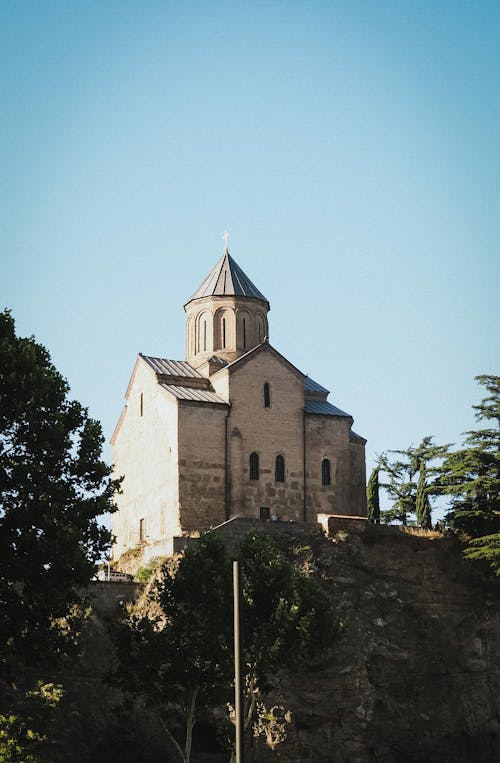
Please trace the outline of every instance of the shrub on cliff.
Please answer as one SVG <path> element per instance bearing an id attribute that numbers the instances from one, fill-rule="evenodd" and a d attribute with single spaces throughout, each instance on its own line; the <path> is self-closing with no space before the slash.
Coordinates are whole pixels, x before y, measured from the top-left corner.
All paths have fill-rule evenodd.
<path id="1" fill-rule="evenodd" d="M 121 684 L 162 712 L 167 734 L 185 763 L 190 760 L 194 727 L 200 712 L 209 708 L 223 708 L 232 702 L 233 654 L 233 602 L 231 564 L 221 539 L 216 534 L 207 534 L 186 550 L 174 575 L 171 567 L 164 566 L 164 574 L 151 591 L 152 601 L 151 615 L 135 615 L 133 609 L 118 636 L 119 663 L 117 676 Z M 246 689 L 245 706 L 246 729 L 265 734 L 269 730 L 265 723 L 268 714 L 264 700 L 282 670 L 313 668 L 325 664 L 331 655 L 340 624 L 330 599 L 317 582 L 301 569 L 300 558 L 279 548 L 269 536 L 252 532 L 243 542 L 239 551 L 243 618 L 243 659 Z"/>

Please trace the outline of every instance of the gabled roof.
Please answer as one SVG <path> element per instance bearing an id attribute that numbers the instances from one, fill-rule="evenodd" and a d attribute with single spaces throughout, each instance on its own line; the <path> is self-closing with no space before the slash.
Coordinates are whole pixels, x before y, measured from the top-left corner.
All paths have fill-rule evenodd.
<path id="1" fill-rule="evenodd" d="M 303 380 L 306 376 L 289 361 L 267 341 L 264 341 L 222 368 L 214 372 L 213 376 L 215 376 L 223 371 L 229 370 L 233 370 L 235 367 L 244 365 L 247 362 L 256 354 L 263 351 L 269 351 L 284 365 L 291 370 L 294 375 Z"/>
<path id="2" fill-rule="evenodd" d="M 203 298 L 209 296 L 233 296 L 248 297 L 260 300 L 266 303 L 269 309 L 269 304 L 267 299 L 256 287 L 231 256 L 227 249 L 196 291 L 186 303 L 186 305 L 193 300 Z"/>
<path id="3" fill-rule="evenodd" d="M 329 390 L 324 387 L 309 377 L 307 375 L 304 382 L 304 390 L 307 392 L 316 392 L 329 394 Z"/>
<path id="4" fill-rule="evenodd" d="M 364 445 L 367 441 L 366 439 L 352 430 L 350 430 L 349 434 L 350 440 Z"/>
<path id="5" fill-rule="evenodd" d="M 190 387 L 185 387 L 177 385 L 170 385 L 162 382 L 159 386 L 180 400 L 195 402 L 201 402 L 228 406 L 227 402 L 210 390 L 198 389 Z"/>
<path id="6" fill-rule="evenodd" d="M 180 377 L 203 378 L 201 374 L 188 363 L 185 361 L 179 361 L 150 356 L 139 353 L 140 357 L 159 375 L 166 375 Z"/>
<path id="7" fill-rule="evenodd" d="M 312 414 L 331 415 L 329 416 L 352 418 L 351 415 L 343 411 L 330 403 L 326 401 L 306 400 L 305 403 L 305 412 Z"/>

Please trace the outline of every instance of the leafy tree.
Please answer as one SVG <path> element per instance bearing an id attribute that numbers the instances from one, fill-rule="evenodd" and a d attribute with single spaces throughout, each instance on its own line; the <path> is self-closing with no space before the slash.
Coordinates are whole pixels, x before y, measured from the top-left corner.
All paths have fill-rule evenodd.
<path id="1" fill-rule="evenodd" d="M 416 472 L 412 449 L 410 448 L 406 451 L 389 451 L 379 456 L 379 468 L 385 474 L 386 480 L 382 484 L 392 502 L 391 508 L 383 512 L 383 522 L 399 521 L 406 525 L 410 516 L 415 512 L 416 485 L 414 478 Z M 401 458 L 390 458 L 396 455 Z"/>
<path id="2" fill-rule="evenodd" d="M 33 338 L 16 337 L 14 321 L 8 310 L 0 313 L 0 557 L 2 561 L 0 572 L 0 649 L 4 666 L 9 655 L 17 654 L 26 657 L 56 653 L 67 643 L 68 626 L 79 598 L 78 589 L 89 581 L 97 562 L 108 547 L 110 535 L 98 522 L 98 517 L 113 510 L 112 496 L 118 482 L 110 480 L 110 468 L 101 460 L 102 434 L 100 426 L 79 403 L 68 399 L 69 386 L 52 364 L 47 350 Z"/>
<path id="3" fill-rule="evenodd" d="M 196 544 L 187 548 L 174 575 L 166 562 L 163 568 L 163 576 L 151 587 L 149 611 L 129 616 L 118 637 L 118 678 L 121 683 L 161 710 L 166 732 L 182 761 L 190 761 L 194 726 L 199 713 L 206 708 L 221 707 L 232 702 L 233 654 L 233 610 L 231 565 L 221 538 L 212 533 L 202 536 Z M 294 560 L 277 546 L 268 536 L 254 533 L 244 540 L 239 551 L 243 606 L 243 659 L 246 675 L 246 695 L 245 708 L 246 728 L 269 736 L 275 745 L 282 733 L 277 731 L 290 715 L 285 711 L 279 715 L 277 709 L 266 711 L 263 699 L 271 687 L 272 676 L 287 667 L 314 667 L 324 663 L 332 651 L 334 638 L 339 633 L 339 622 L 330 601 L 317 582 L 300 569 L 299 556 Z"/>
<path id="4" fill-rule="evenodd" d="M 425 477 L 420 484 L 421 501 L 425 493 L 428 504 L 428 517 L 424 520 L 430 525 L 430 497 L 441 493 L 441 462 L 448 452 L 450 445 L 434 445 L 432 437 L 426 435 L 418 446 L 411 446 L 405 450 L 391 450 L 379 456 L 379 466 L 381 471 L 385 473 L 387 481 L 381 484 L 393 502 L 392 507 L 387 511 L 383 512 L 384 521 L 388 522 L 399 519 L 405 526 L 411 517 L 417 514 L 417 503 L 418 483 L 417 477 L 423 469 Z"/>
<path id="5" fill-rule="evenodd" d="M 472 560 L 483 560 L 488 562 L 490 566 L 494 568 L 497 575 L 500 575 L 500 533 L 493 533 L 495 534 L 480 537 L 472 540 L 464 552 L 465 557 Z"/>
<path id="6" fill-rule="evenodd" d="M 298 551 L 292 546 L 288 554 L 279 548 L 275 540 L 265 534 L 253 532 L 244 539 L 240 547 L 241 573 L 243 608 L 243 660 L 246 672 L 245 726 L 248 730 L 256 721 L 256 705 L 271 689 L 271 679 L 285 669 L 312 669 L 326 663 L 331 656 L 340 628 L 340 624 L 331 601 L 318 582 L 304 571 L 292 558 Z"/>
<path id="7" fill-rule="evenodd" d="M 379 523 L 380 521 L 379 481 L 379 475 L 380 467 L 378 466 L 372 470 L 367 486 L 367 517 L 369 522 L 374 523 Z"/>
<path id="8" fill-rule="evenodd" d="M 160 711 L 165 731 L 181 759 L 187 763 L 191 756 L 193 729 L 200 708 L 224 704 L 228 698 L 227 692 L 232 680 L 232 592 L 231 569 L 222 540 L 216 534 L 206 534 L 197 543 L 187 548 L 174 575 L 166 562 L 150 592 L 150 611 L 131 615 L 119 631 L 117 644 L 119 661 L 117 677 L 124 687 L 143 697 Z"/>
<path id="9" fill-rule="evenodd" d="M 474 378 L 490 393 L 475 407 L 477 421 L 483 421 L 491 425 L 482 429 L 466 433 L 465 447 L 449 454 L 444 464 L 442 478 L 443 492 L 452 496 L 451 510 L 446 517 L 447 525 L 454 531 L 469 539 L 470 543 L 464 552 L 466 557 L 473 560 L 485 559 L 500 575 L 500 376 L 482 374 Z"/>
<path id="10" fill-rule="evenodd" d="M 443 466 L 443 492 L 452 496 L 451 509 L 447 516 L 447 523 L 454 531 L 464 533 L 473 538 L 496 534 L 499 529 L 500 507 L 500 376 L 480 375 L 475 378 L 490 393 L 478 405 L 472 406 L 476 411 L 476 419 L 494 425 L 475 431 L 466 432 L 465 447 L 449 454 Z"/>
<path id="11" fill-rule="evenodd" d="M 44 754 L 44 748 L 47 741 L 47 731 L 50 726 L 53 714 L 63 695 L 62 686 L 51 683 L 45 684 L 39 680 L 36 689 L 26 692 L 20 697 L 16 697 L 12 701 L 14 706 L 5 714 L 0 713 L 0 763 L 42 763 L 46 758 Z"/>

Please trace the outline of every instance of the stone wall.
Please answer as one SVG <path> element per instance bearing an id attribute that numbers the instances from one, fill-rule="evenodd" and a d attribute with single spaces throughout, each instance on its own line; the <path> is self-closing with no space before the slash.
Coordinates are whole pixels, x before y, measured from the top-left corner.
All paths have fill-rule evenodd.
<path id="1" fill-rule="evenodd" d="M 366 487 L 366 472 L 365 447 L 363 443 L 351 440 L 349 444 L 350 468 L 349 495 L 347 505 L 351 507 L 354 512 L 366 517 L 367 510 Z"/>
<path id="2" fill-rule="evenodd" d="M 259 352 L 230 371 L 221 371 L 211 379 L 217 391 L 228 388 L 231 410 L 228 422 L 230 478 L 230 511 L 232 515 L 239 514 L 255 518 L 259 518 L 261 506 L 269 509 L 269 513 L 285 520 L 302 520 L 304 515 L 303 482 L 303 379 L 287 364 L 282 362 L 270 348 L 264 346 Z M 259 458 L 259 480 L 250 479 L 249 460 L 251 452 L 257 453 Z M 285 463 L 285 482 L 277 482 L 275 478 L 275 462 L 278 455 L 283 456 Z M 264 405 L 264 383 L 269 384 L 270 396 L 269 408 Z"/>
<path id="3" fill-rule="evenodd" d="M 112 552 L 115 558 L 128 548 L 135 546 L 144 540 L 149 543 L 180 534 L 179 518 L 177 410 L 177 401 L 169 396 L 158 384 L 154 373 L 145 362 L 139 359 L 128 392 L 126 412 L 113 442 L 113 463 L 116 476 L 126 475 L 122 485 L 122 493 L 115 497 L 119 511 L 112 515 L 112 532 L 117 538 Z M 140 539 L 140 522 L 142 518 L 144 538 Z"/>
<path id="4" fill-rule="evenodd" d="M 254 759 L 260 763 L 466 763 L 491 763 L 500 759 L 500 584 L 490 571 L 484 575 L 480 567 L 464 560 L 459 547 L 445 538 L 431 540 L 395 532 L 386 533 L 384 527 L 371 525 L 363 535 L 351 535 L 346 541 L 324 542 L 317 554 L 323 577 L 345 623 L 333 664 L 319 672 L 289 674 L 277 692 L 269 697 L 269 704 L 282 704 L 293 713 L 286 740 L 273 754 L 260 742 Z"/>
<path id="5" fill-rule="evenodd" d="M 349 434 L 352 418 L 342 417 L 306 415 L 306 433 L 307 453 L 306 470 L 307 516 L 311 521 L 318 513 L 361 514 L 364 507 L 352 502 L 351 485 L 351 460 Z M 331 485 L 322 485 L 322 461 L 326 458 L 330 460 L 331 468 Z"/>
<path id="6" fill-rule="evenodd" d="M 225 428 L 226 408 L 208 405 L 180 403 L 179 408 L 179 491 L 181 526 L 184 531 L 207 529 L 224 521 L 225 517 L 226 472 L 225 459 Z"/>
<path id="7" fill-rule="evenodd" d="M 288 536 L 295 539 L 303 539 L 307 538 L 312 534 L 322 536 L 323 532 L 320 524 L 309 524 L 300 522 L 264 521 L 247 518 L 236 517 L 218 527 L 213 528 L 212 532 L 217 532 L 222 536 L 228 549 L 234 550 L 249 532 L 258 532 L 267 534 L 273 536 Z"/>
<path id="8" fill-rule="evenodd" d="M 90 585 L 88 591 L 88 595 L 93 608 L 99 616 L 118 616 L 120 606 L 124 603 L 133 603 L 137 601 L 144 587 L 139 583 L 134 581 L 126 582 L 113 582 L 93 581 Z"/>

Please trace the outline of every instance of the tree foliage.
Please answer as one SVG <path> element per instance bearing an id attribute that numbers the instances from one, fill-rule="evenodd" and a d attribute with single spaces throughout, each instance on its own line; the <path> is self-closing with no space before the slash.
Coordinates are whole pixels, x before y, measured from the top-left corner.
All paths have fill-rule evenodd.
<path id="1" fill-rule="evenodd" d="M 39 653 L 57 652 L 65 641 L 74 603 L 78 600 L 77 588 L 86 584 L 92 575 L 96 563 L 106 550 L 110 539 L 109 534 L 98 522 L 98 517 L 113 510 L 112 496 L 117 484 L 110 479 L 110 468 L 101 460 L 102 436 L 101 427 L 78 402 L 68 399 L 68 385 L 52 364 L 47 350 L 33 338 L 16 337 L 14 321 L 8 310 L 0 313 L 0 557 L 2 561 L 0 576 L 0 605 L 3 611 L 0 626 L 0 645 L 4 661 L 7 654 L 15 652 L 32 657 Z"/>
<path id="2" fill-rule="evenodd" d="M 50 728 L 53 714 L 63 695 L 63 691 L 60 685 L 39 681 L 36 688 L 16 697 L 7 714 L 0 713 L 0 763 L 42 763 L 46 758 L 47 733 Z"/>
<path id="3" fill-rule="evenodd" d="M 493 535 L 499 531 L 500 513 L 500 376 L 480 375 L 475 378 L 490 394 L 474 407 L 477 421 L 483 421 L 491 425 L 481 429 L 467 432 L 464 447 L 450 454 L 444 463 L 443 474 L 443 492 L 451 496 L 451 509 L 447 516 L 447 523 L 455 531 L 464 533 L 474 538 Z"/>
<path id="4" fill-rule="evenodd" d="M 162 715 L 165 730 L 182 760 L 190 761 L 193 728 L 199 708 L 222 704 L 227 700 L 227 687 L 231 684 L 232 670 L 232 623 L 231 614 L 232 588 L 230 563 L 226 555 L 222 540 L 213 533 L 201 537 L 198 543 L 187 547 L 175 573 L 165 564 L 150 592 L 151 606 L 148 612 L 132 613 L 119 631 L 117 643 L 119 662 L 117 676 L 122 685 L 158 708 Z M 179 734 L 179 719 L 185 729 Z"/>
<path id="5" fill-rule="evenodd" d="M 128 616 L 118 636 L 119 663 L 117 675 L 120 682 L 162 710 L 166 730 L 182 761 L 190 761 L 194 725 L 201 710 L 211 707 L 223 707 L 233 701 L 233 608 L 231 563 L 221 538 L 212 533 L 202 536 L 196 544 L 187 548 L 174 575 L 167 564 L 151 592 L 151 611 Z M 268 536 L 255 533 L 244 539 L 239 551 L 243 609 L 243 663 L 245 667 L 247 689 L 245 715 L 248 729 L 259 719 L 259 734 L 266 724 L 264 696 L 271 687 L 272 676 L 287 667 L 310 668 L 323 663 L 332 652 L 334 638 L 339 633 L 339 622 L 331 602 L 318 583 L 303 571 L 297 554 L 285 554 Z M 258 707 L 264 707 L 259 716 Z"/>
<path id="6" fill-rule="evenodd" d="M 391 508 L 383 513 L 384 521 L 388 522 L 396 520 L 401 521 L 404 525 L 415 516 L 421 527 L 424 526 L 431 527 L 431 511 L 430 496 L 440 495 L 441 462 L 448 452 L 450 445 L 437 445 L 433 443 L 433 437 L 425 436 L 417 447 L 411 445 L 405 450 L 390 450 L 378 457 L 378 464 L 381 470 L 385 475 L 385 480 L 381 485 L 386 491 L 392 502 Z M 425 521 L 425 525 L 420 524 L 418 514 Z M 419 513 L 417 509 L 417 493 L 419 496 Z M 419 474 L 424 471 L 424 478 Z"/>
<path id="7" fill-rule="evenodd" d="M 500 569 L 500 377 L 482 374 L 476 377 L 476 381 L 484 387 L 489 394 L 477 405 L 472 406 L 476 412 L 476 419 L 490 425 L 481 429 L 467 432 L 463 448 L 449 454 L 443 467 L 443 492 L 451 496 L 451 507 L 446 519 L 448 526 L 471 541 L 465 552 L 466 558 L 486 560 L 498 573 Z"/>
<path id="8" fill-rule="evenodd" d="M 422 460 L 419 471 L 419 477 L 417 486 L 415 503 L 417 523 L 419 527 L 426 529 L 431 529 L 432 525 L 431 518 L 431 509 L 429 497 L 429 488 L 427 482 L 427 471 L 426 462 Z"/>
<path id="9" fill-rule="evenodd" d="M 380 523 L 380 510 L 379 487 L 379 477 L 380 467 L 376 466 L 372 471 L 367 486 L 367 518 L 370 523 Z"/>

